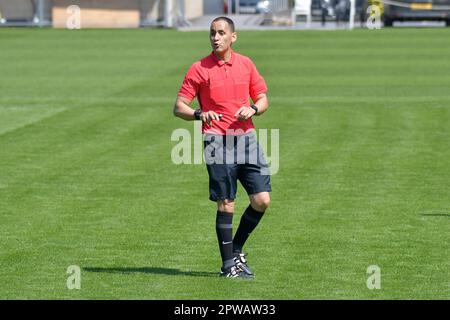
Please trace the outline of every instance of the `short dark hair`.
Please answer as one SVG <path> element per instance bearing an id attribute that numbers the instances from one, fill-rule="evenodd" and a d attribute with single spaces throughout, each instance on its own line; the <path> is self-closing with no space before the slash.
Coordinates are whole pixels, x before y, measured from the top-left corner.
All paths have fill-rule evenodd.
<path id="1" fill-rule="evenodd" d="M 223 16 L 222 16 L 215 18 L 211 23 L 211 24 L 218 21 L 225 21 L 229 26 L 231 30 L 231 32 L 235 32 L 235 26 L 233 20 L 230 19 L 230 18 Z"/>

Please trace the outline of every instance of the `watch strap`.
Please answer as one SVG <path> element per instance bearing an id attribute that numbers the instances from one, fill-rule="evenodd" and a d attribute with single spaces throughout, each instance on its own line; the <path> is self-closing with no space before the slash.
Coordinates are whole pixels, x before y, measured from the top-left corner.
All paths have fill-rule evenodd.
<path id="1" fill-rule="evenodd" d="M 253 103 L 250 107 L 254 110 L 255 110 L 255 115 L 257 115 L 258 111 L 258 107 L 254 104 Z"/>
<path id="2" fill-rule="evenodd" d="M 200 120 L 200 114 L 202 113 L 201 109 L 198 109 L 194 111 L 194 116 L 196 120 Z"/>

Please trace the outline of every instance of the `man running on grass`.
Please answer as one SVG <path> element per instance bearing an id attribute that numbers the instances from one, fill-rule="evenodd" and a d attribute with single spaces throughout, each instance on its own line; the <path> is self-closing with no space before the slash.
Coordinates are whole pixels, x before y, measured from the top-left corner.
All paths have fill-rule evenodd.
<path id="1" fill-rule="evenodd" d="M 250 59 L 233 51 L 232 44 L 238 39 L 233 21 L 226 17 L 218 17 L 212 21 L 210 28 L 210 41 L 213 52 L 208 56 L 193 64 L 186 74 L 174 107 L 174 115 L 185 120 L 201 120 L 204 137 L 205 157 L 209 179 L 210 200 L 217 202 L 216 230 L 222 262 L 220 276 L 236 278 L 253 278 L 254 274 L 248 266 L 242 249 L 250 234 L 256 227 L 270 203 L 270 177 L 262 149 L 256 140 L 253 123 L 251 118 L 262 114 L 268 109 L 267 87 L 265 82 Z M 234 238 L 232 231 L 232 222 L 238 179 L 249 195 L 250 204 L 244 212 Z M 194 111 L 190 106 L 194 98 L 198 99 L 200 108 Z M 251 96 L 253 105 L 249 100 Z"/>

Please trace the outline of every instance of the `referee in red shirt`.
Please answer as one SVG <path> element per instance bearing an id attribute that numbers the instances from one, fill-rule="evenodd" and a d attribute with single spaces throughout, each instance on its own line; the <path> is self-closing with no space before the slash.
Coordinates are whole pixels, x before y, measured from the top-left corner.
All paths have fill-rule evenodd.
<path id="1" fill-rule="evenodd" d="M 209 178 L 210 200 L 217 202 L 216 229 L 222 261 L 220 276 L 237 278 L 253 278 L 254 274 L 247 264 L 246 256 L 242 251 L 244 244 L 261 219 L 270 202 L 270 176 L 262 149 L 256 140 L 252 117 L 262 115 L 268 108 L 267 89 L 266 83 L 250 59 L 233 51 L 232 44 L 238 39 L 233 21 L 226 17 L 218 17 L 212 21 L 210 28 L 210 40 L 213 51 L 210 55 L 194 63 L 187 72 L 180 90 L 173 110 L 174 115 L 185 120 L 201 120 L 204 137 L 205 157 Z M 248 194 L 250 202 L 242 217 L 234 238 L 232 232 L 232 221 L 237 188 L 237 180 L 239 180 Z M 189 106 L 196 97 L 201 108 L 195 110 Z M 249 98 L 253 101 L 251 105 Z"/>

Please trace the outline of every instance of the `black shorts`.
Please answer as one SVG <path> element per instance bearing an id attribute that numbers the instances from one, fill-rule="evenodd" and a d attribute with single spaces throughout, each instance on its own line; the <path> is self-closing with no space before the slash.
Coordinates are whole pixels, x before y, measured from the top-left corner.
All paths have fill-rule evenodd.
<path id="1" fill-rule="evenodd" d="M 237 188 L 237 181 L 239 180 L 249 196 L 261 192 L 271 192 L 269 168 L 265 159 L 263 151 L 257 140 L 254 132 L 238 136 L 227 136 L 206 134 L 204 138 L 205 155 L 205 159 L 209 176 L 209 188 L 210 194 L 209 199 L 213 201 L 228 199 L 232 200 L 236 198 Z"/>

